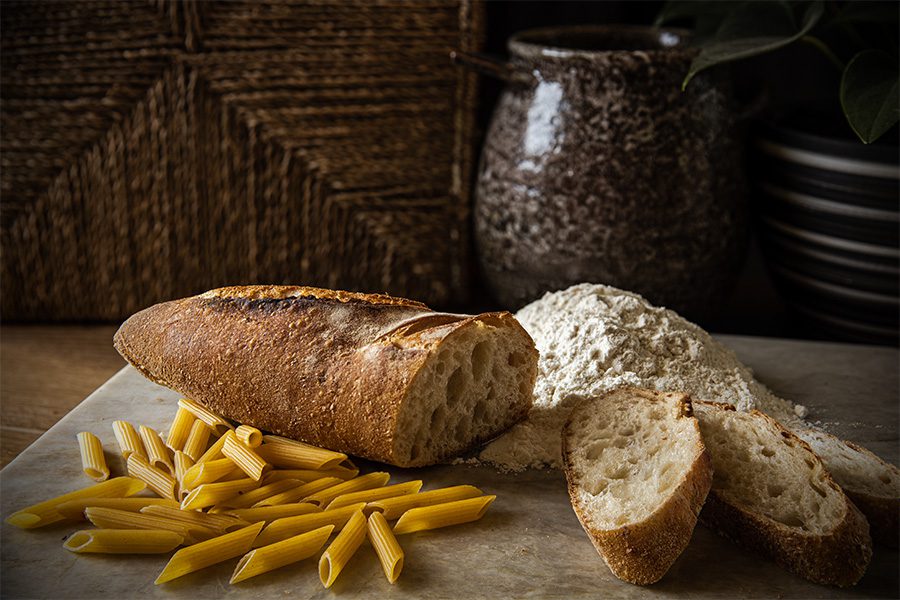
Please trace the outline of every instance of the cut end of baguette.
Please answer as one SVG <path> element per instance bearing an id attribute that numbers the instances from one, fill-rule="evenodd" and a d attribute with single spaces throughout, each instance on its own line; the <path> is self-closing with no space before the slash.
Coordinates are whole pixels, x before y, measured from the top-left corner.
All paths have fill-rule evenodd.
<path id="1" fill-rule="evenodd" d="M 475 318 L 468 326 L 458 328 L 441 342 L 416 374 L 399 412 L 393 451 L 394 463 L 402 466 L 424 466 L 460 454 L 494 437 L 525 417 L 533 402 L 533 388 L 536 376 L 537 353 L 532 340 L 510 314 L 485 314 Z"/>
<path id="2" fill-rule="evenodd" d="M 689 543 L 697 518 L 712 481 L 712 469 L 696 421 L 692 416 L 690 398 L 683 394 L 667 394 L 632 388 L 623 388 L 600 397 L 582 402 L 572 413 L 563 432 L 563 453 L 570 497 L 575 511 L 597 550 L 615 575 L 628 582 L 644 585 L 658 581 Z"/>
<path id="3" fill-rule="evenodd" d="M 822 462 L 803 441 L 769 417 L 756 411 L 738 412 L 730 405 L 695 400 L 694 407 L 704 440 L 712 458 L 715 475 L 711 493 L 701 516 L 702 520 L 725 535 L 769 555 L 781 565 L 813 582 L 844 586 L 855 584 L 865 572 L 871 557 L 871 540 L 866 521 L 827 472 Z"/>

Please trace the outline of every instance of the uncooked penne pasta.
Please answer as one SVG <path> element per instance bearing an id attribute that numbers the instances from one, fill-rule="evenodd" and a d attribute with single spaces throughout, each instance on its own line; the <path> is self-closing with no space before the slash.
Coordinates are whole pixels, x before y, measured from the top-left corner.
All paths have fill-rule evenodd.
<path id="1" fill-rule="evenodd" d="M 196 420 L 195 415 L 183 407 L 179 407 L 167 435 L 166 444 L 172 451 L 182 451 L 192 428 L 193 424 Z"/>
<path id="2" fill-rule="evenodd" d="M 174 465 L 176 481 L 180 484 L 183 481 L 185 473 L 194 465 L 193 460 L 185 453 L 179 450 L 175 452 L 173 461 Z"/>
<path id="3" fill-rule="evenodd" d="M 232 498 L 217 506 L 216 508 L 231 509 L 249 508 L 253 506 L 257 503 L 270 497 L 301 486 L 302 482 L 295 480 L 282 480 L 261 487 Z"/>
<path id="4" fill-rule="evenodd" d="M 241 474 L 241 479 L 245 475 L 234 464 L 229 458 L 222 458 L 202 463 L 196 463 L 189 469 L 185 473 L 181 483 L 183 487 L 190 489 L 194 488 L 202 484 L 215 482 L 232 473 L 236 472 Z"/>
<path id="5" fill-rule="evenodd" d="M 263 439 L 263 445 L 258 448 L 258 453 L 268 462 L 277 467 L 296 469 L 327 469 L 337 466 L 348 459 L 346 454 L 327 450 L 278 436 L 266 435 Z"/>
<path id="6" fill-rule="evenodd" d="M 424 483 L 420 479 L 388 486 L 342 494 L 336 497 L 327 504 L 328 510 L 360 502 L 365 502 L 367 503 L 388 498 L 405 495 L 418 493 Z"/>
<path id="7" fill-rule="evenodd" d="M 145 482 L 131 477 L 117 477 L 94 485 L 61 495 L 17 511 L 5 519 L 6 523 L 25 529 L 41 527 L 64 520 L 66 518 L 56 510 L 56 506 L 67 502 L 89 498 L 108 498 L 112 497 L 121 498 L 132 496 L 148 487 Z"/>
<path id="8" fill-rule="evenodd" d="M 386 472 L 374 472 L 346 481 L 342 482 L 313 494 L 303 499 L 303 501 L 308 502 L 322 506 L 326 506 L 336 497 L 344 494 L 381 487 L 387 483 L 391 475 Z"/>
<path id="9" fill-rule="evenodd" d="M 262 432 L 257 428 L 246 425 L 241 425 L 236 428 L 235 433 L 237 439 L 250 448 L 255 448 L 261 445 L 263 438 Z"/>
<path id="10" fill-rule="evenodd" d="M 361 510 L 357 510 L 352 515 L 333 541 L 321 556 L 319 562 L 319 574 L 321 582 L 326 588 L 330 588 L 344 567 L 365 539 L 367 530 L 366 519 Z"/>
<path id="11" fill-rule="evenodd" d="M 182 501 L 181 510 L 190 510 L 207 508 L 223 502 L 239 494 L 257 488 L 260 482 L 247 478 L 232 481 L 203 484 L 192 490 L 188 494 Z"/>
<path id="12" fill-rule="evenodd" d="M 420 493 L 400 496 L 375 501 L 368 504 L 367 509 L 380 511 L 387 520 L 397 519 L 409 509 L 470 498 L 482 495 L 482 490 L 470 485 L 460 485 L 445 488 L 441 488 Z"/>
<path id="13" fill-rule="evenodd" d="M 176 500 L 160 498 L 137 497 L 123 498 L 100 498 L 92 497 L 65 502 L 56 506 L 56 510 L 66 518 L 73 520 L 87 520 L 84 512 L 87 507 L 105 507 L 134 512 L 139 512 L 143 507 L 154 505 L 176 508 L 180 505 Z"/>
<path id="14" fill-rule="evenodd" d="M 167 471 L 170 475 L 174 475 L 174 466 L 169 456 L 169 451 L 158 433 L 153 429 L 144 425 L 140 425 L 139 429 L 139 433 L 147 453 L 148 460 L 151 465 L 159 469 Z"/>
<path id="15" fill-rule="evenodd" d="M 335 478 L 322 478 L 272 496 L 256 503 L 254 507 L 274 506 L 280 504 L 294 503 L 322 490 L 326 489 L 342 482 L 342 480 Z"/>
<path id="16" fill-rule="evenodd" d="M 403 514 L 394 526 L 394 533 L 398 535 L 470 522 L 480 519 L 497 496 L 489 495 L 479 497 L 410 509 Z"/>
<path id="17" fill-rule="evenodd" d="M 252 550 L 240 559 L 229 583 L 233 584 L 272 570 L 303 560 L 312 556 L 324 545 L 334 528 L 334 525 L 327 525 L 309 532 L 301 534 L 273 544 Z"/>
<path id="18" fill-rule="evenodd" d="M 254 547 L 265 546 L 326 525 L 334 525 L 337 531 L 342 529 L 352 515 L 356 512 L 361 511 L 364 506 L 363 502 L 331 511 L 325 511 L 317 513 L 312 513 L 278 519 L 273 521 L 266 526 L 254 543 Z"/>
<path id="19" fill-rule="evenodd" d="M 291 503 L 272 506 L 252 508 L 226 510 L 221 514 L 234 516 L 249 523 L 253 523 L 263 521 L 268 523 L 281 518 L 321 512 L 321 508 L 309 503 Z"/>
<path id="20" fill-rule="evenodd" d="M 222 449 L 227 440 L 231 438 L 234 434 L 234 432 L 230 430 L 224 433 L 221 437 L 200 456 L 200 458 L 196 459 L 195 464 L 202 464 L 214 460 L 223 458 Z"/>
<path id="21" fill-rule="evenodd" d="M 238 530 L 194 545 L 180 550 L 174 554 L 156 580 L 157 585 L 224 561 L 244 555 L 250 550 L 254 540 L 263 527 L 263 523 L 257 523 Z"/>
<path id="22" fill-rule="evenodd" d="M 183 537 L 175 532 L 163 530 L 105 529 L 94 529 L 75 532 L 68 537 L 62 547 L 77 553 L 145 554 L 168 553 L 183 544 Z"/>
<path id="23" fill-rule="evenodd" d="M 161 506 L 150 505 L 140 510 L 141 514 L 165 518 L 191 526 L 199 526 L 213 530 L 220 534 L 231 532 L 251 524 L 236 517 L 229 515 L 210 514 L 198 511 L 188 510 L 181 510 L 177 507 Z"/>
<path id="24" fill-rule="evenodd" d="M 404 559 L 404 553 L 390 527 L 387 521 L 381 513 L 375 512 L 368 517 L 367 525 L 368 537 L 378 557 L 388 581 L 393 584 L 398 578 L 403 567 Z"/>
<path id="25" fill-rule="evenodd" d="M 131 424 L 127 421 L 117 420 L 112 425 L 114 433 L 124 459 L 127 460 L 133 452 L 145 458 L 148 458 L 142 442 L 137 432 Z"/>
<path id="26" fill-rule="evenodd" d="M 184 543 L 189 544 L 212 538 L 218 535 L 216 531 L 202 526 L 192 525 L 166 518 L 110 508 L 98 507 L 89 507 L 84 510 L 89 521 L 98 527 L 106 529 L 129 529 L 174 531 L 184 538 Z"/>
<path id="27" fill-rule="evenodd" d="M 195 461 L 199 460 L 202 455 L 206 452 L 211 430 L 203 421 L 197 419 L 193 421 L 187 438 L 183 447 L 183 452 L 189 456 Z"/>
<path id="28" fill-rule="evenodd" d="M 183 398 L 178 401 L 178 406 L 189 411 L 198 419 L 202 421 L 217 435 L 221 435 L 228 431 L 233 431 L 233 426 L 220 416 L 213 413 L 203 406 L 189 399 Z"/>
<path id="29" fill-rule="evenodd" d="M 130 476 L 145 482 L 147 486 L 161 497 L 165 498 L 176 499 L 176 481 L 172 475 L 162 470 L 151 465 L 148 460 L 134 453 L 127 460 L 127 471 Z"/>
<path id="30" fill-rule="evenodd" d="M 334 477 L 344 480 L 348 480 L 356 477 L 359 473 L 358 469 L 354 468 L 352 469 L 341 466 L 323 470 L 297 469 L 274 469 L 265 474 L 262 481 L 265 484 L 284 479 L 295 479 L 306 482 L 309 482 L 326 477 Z"/>
<path id="31" fill-rule="evenodd" d="M 82 463 L 83 472 L 90 478 L 98 482 L 108 480 L 110 472 L 103 451 L 102 444 L 98 437 L 89 432 L 79 432 L 77 436 Z"/>
<path id="32" fill-rule="evenodd" d="M 257 481 L 261 480 L 263 475 L 266 471 L 271 470 L 271 465 L 252 449 L 247 446 L 238 439 L 236 435 L 231 435 L 226 440 L 222 448 L 223 455 L 230 459 L 249 477 Z"/>

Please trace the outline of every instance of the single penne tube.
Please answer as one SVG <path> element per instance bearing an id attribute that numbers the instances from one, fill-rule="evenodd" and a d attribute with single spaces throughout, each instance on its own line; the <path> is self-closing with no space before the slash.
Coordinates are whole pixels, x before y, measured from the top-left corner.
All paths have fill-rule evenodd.
<path id="1" fill-rule="evenodd" d="M 497 496 L 490 495 L 410 509 L 404 513 L 395 524 L 393 532 L 397 535 L 438 528 L 479 520 Z"/>
<path id="2" fill-rule="evenodd" d="M 113 422 L 112 427 L 123 457 L 126 461 L 132 453 L 136 453 L 147 459 L 147 454 L 139 435 L 132 425 L 126 421 L 118 420 Z"/>
<path id="3" fill-rule="evenodd" d="M 215 508 L 228 509 L 248 508 L 253 506 L 257 503 L 270 497 L 301 486 L 302 482 L 295 480 L 283 480 L 277 482 L 271 483 L 227 500 L 221 504 Z"/>
<path id="4" fill-rule="evenodd" d="M 306 533 L 300 534 L 279 542 L 252 550 L 240 559 L 229 583 L 233 584 L 272 570 L 303 560 L 312 556 L 324 545 L 334 528 L 334 525 L 327 525 Z"/>
<path id="5" fill-rule="evenodd" d="M 174 453 L 173 463 L 174 465 L 175 473 L 174 473 L 176 480 L 180 485 L 184 478 L 185 473 L 192 467 L 194 463 L 190 456 L 179 450 Z"/>
<path id="6" fill-rule="evenodd" d="M 195 461 L 199 460 L 203 456 L 207 449 L 208 441 L 211 434 L 211 429 L 202 421 L 195 419 L 192 424 L 187 438 L 183 447 L 183 452 L 189 456 Z"/>
<path id="7" fill-rule="evenodd" d="M 105 529 L 93 529 L 78 531 L 70 535 L 62 546 L 75 553 L 143 554 L 151 554 L 168 553 L 183 544 L 184 538 L 176 532 L 163 530 Z"/>
<path id="8" fill-rule="evenodd" d="M 308 482 L 327 477 L 334 477 L 344 480 L 348 480 L 356 477 L 359 473 L 358 469 L 351 469 L 340 466 L 334 468 L 323 470 L 297 469 L 274 469 L 265 474 L 262 481 L 265 484 L 284 479 L 296 479 L 301 481 Z"/>
<path id="9" fill-rule="evenodd" d="M 388 486 L 380 487 L 342 494 L 336 497 L 327 504 L 327 510 L 329 510 L 360 502 L 365 502 L 367 503 L 393 497 L 411 494 L 417 494 L 420 490 L 423 484 L 422 480 L 416 480 Z"/>
<path id="10" fill-rule="evenodd" d="M 89 498 L 122 498 L 132 496 L 145 489 L 148 485 L 141 480 L 130 477 L 117 477 L 85 488 L 64 494 L 17 511 L 5 519 L 6 523 L 25 529 L 41 527 L 64 520 L 66 518 L 56 510 L 56 506 L 67 502 Z"/>
<path id="11" fill-rule="evenodd" d="M 207 508 L 226 501 L 240 493 L 255 489 L 260 483 L 249 478 L 245 478 L 232 481 L 203 484 L 192 490 L 188 494 L 182 501 L 181 510 L 190 510 Z"/>
<path id="12" fill-rule="evenodd" d="M 228 430 L 202 454 L 195 462 L 195 464 L 202 464 L 206 462 L 223 458 L 222 450 L 226 441 L 234 435 L 234 431 Z"/>
<path id="13" fill-rule="evenodd" d="M 302 502 L 254 508 L 236 509 L 227 510 L 219 514 L 231 515 L 249 523 L 253 523 L 263 521 L 268 523 L 281 518 L 321 512 L 322 509 L 312 504 Z"/>
<path id="14" fill-rule="evenodd" d="M 244 477 L 243 473 L 229 458 L 223 458 L 200 463 L 196 463 L 189 469 L 185 473 L 181 482 L 183 487 L 190 489 L 194 488 L 202 484 L 215 482 L 232 473 L 240 473 L 240 478 Z"/>
<path id="15" fill-rule="evenodd" d="M 183 398 L 178 401 L 178 406 L 187 410 L 193 414 L 195 418 L 205 423 L 215 434 L 220 436 L 227 432 L 233 430 L 233 426 L 220 416 L 213 413 L 203 406 L 189 399 Z"/>
<path id="16" fill-rule="evenodd" d="M 254 548 L 278 542 L 298 534 L 306 532 L 327 525 L 334 525 L 336 530 L 341 530 L 353 514 L 362 510 L 365 505 L 361 503 L 326 512 L 312 513 L 278 519 L 273 521 L 266 526 L 254 543 Z"/>
<path id="17" fill-rule="evenodd" d="M 157 432 L 153 429 L 144 425 L 140 425 L 139 429 L 139 433 L 147 453 L 148 460 L 151 465 L 159 469 L 167 471 L 170 475 L 174 475 L 174 466 L 169 456 L 169 450 Z"/>
<path id="18" fill-rule="evenodd" d="M 346 481 L 344 481 L 315 493 L 303 499 L 303 501 L 312 503 L 321 506 L 326 506 L 336 497 L 344 494 L 382 487 L 389 481 L 390 474 L 386 472 L 374 472 Z"/>
<path id="19" fill-rule="evenodd" d="M 301 486 L 276 494 L 256 503 L 253 507 L 260 507 L 291 503 L 297 502 L 315 493 L 333 486 L 343 481 L 337 478 L 323 478 L 305 484 Z"/>
<path id="20" fill-rule="evenodd" d="M 327 450 L 278 436 L 266 435 L 263 439 L 263 443 L 256 451 L 268 462 L 277 467 L 293 469 L 329 469 L 337 466 L 347 459 L 346 454 Z"/>
<path id="21" fill-rule="evenodd" d="M 167 472 L 153 466 L 144 458 L 136 454 L 132 454 L 128 459 L 126 463 L 128 473 L 130 476 L 145 482 L 147 486 L 161 497 L 166 498 L 175 499 L 177 482 L 173 476 Z"/>
<path id="22" fill-rule="evenodd" d="M 182 451 L 192 428 L 194 422 L 197 420 L 193 414 L 183 407 L 179 407 L 169 429 L 166 439 L 166 445 L 173 451 Z"/>
<path id="23" fill-rule="evenodd" d="M 210 514 L 199 511 L 187 510 L 181 510 L 177 507 L 149 505 L 140 510 L 142 514 L 154 516 L 184 523 L 189 526 L 196 526 L 205 527 L 221 534 L 236 530 L 251 524 L 234 516 L 217 514 Z"/>
<path id="24" fill-rule="evenodd" d="M 157 585 L 224 561 L 244 555 L 250 550 L 255 539 L 263 527 L 263 523 L 257 523 L 235 531 L 194 545 L 180 550 L 174 554 L 155 581 Z"/>
<path id="25" fill-rule="evenodd" d="M 254 427 L 246 425 L 241 425 L 236 428 L 235 433 L 237 439 L 250 448 L 255 448 L 261 445 L 263 439 L 263 435 L 261 431 Z"/>
<path id="26" fill-rule="evenodd" d="M 470 498 L 482 495 L 482 490 L 470 485 L 460 485 L 437 489 L 419 493 L 394 497 L 368 503 L 367 510 L 381 512 L 387 520 L 397 519 L 405 512 L 413 508 L 443 503 Z"/>
<path id="27" fill-rule="evenodd" d="M 154 505 L 177 508 L 180 503 L 171 499 L 141 497 L 119 498 L 102 498 L 92 497 L 65 502 L 56 506 L 56 510 L 67 519 L 74 520 L 87 520 L 84 512 L 87 507 L 100 507 L 113 508 L 133 512 L 139 512 L 143 507 Z"/>
<path id="28" fill-rule="evenodd" d="M 106 529 L 129 529 L 174 531 L 183 537 L 186 544 L 191 544 L 218 536 L 218 532 L 207 527 L 192 525 L 162 517 L 103 507 L 86 507 L 85 513 L 89 521 L 98 527 Z"/>
<path id="29" fill-rule="evenodd" d="M 366 518 L 361 510 L 356 510 L 351 516 L 348 521 L 322 555 L 319 561 L 319 574 L 321 582 L 326 588 L 330 588 L 344 567 L 365 539 L 367 531 Z"/>
<path id="30" fill-rule="evenodd" d="M 222 448 L 223 455 L 230 459 L 250 478 L 260 481 L 264 473 L 272 468 L 271 465 L 252 449 L 247 446 L 238 439 L 236 435 L 230 435 L 226 440 Z"/>
<path id="31" fill-rule="evenodd" d="M 395 583 L 399 576 L 404 564 L 404 553 L 398 542 L 387 521 L 381 513 L 375 512 L 368 517 L 367 526 L 368 537 L 379 559 L 386 577 L 391 584 Z"/>
<path id="32" fill-rule="evenodd" d="M 82 463 L 83 472 L 91 479 L 98 482 L 108 480 L 110 472 L 103 451 L 102 443 L 97 436 L 89 432 L 79 432 L 77 436 Z"/>

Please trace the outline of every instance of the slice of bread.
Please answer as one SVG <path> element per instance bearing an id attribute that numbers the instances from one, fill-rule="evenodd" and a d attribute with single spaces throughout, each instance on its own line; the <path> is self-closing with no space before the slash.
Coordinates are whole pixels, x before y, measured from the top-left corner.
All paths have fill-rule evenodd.
<path id="1" fill-rule="evenodd" d="M 693 418 L 690 397 L 684 394 L 669 394 L 634 388 L 623 388 L 582 402 L 572 412 L 562 434 L 563 459 L 572 506 L 595 547 L 614 575 L 625 581 L 641 585 L 654 583 L 663 576 L 689 543 L 699 513 L 712 482 L 711 461 L 702 441 L 697 421 Z"/>
<path id="2" fill-rule="evenodd" d="M 873 540 L 886 546 L 897 548 L 900 540 L 900 469 L 884 461 L 865 448 L 820 431 L 808 430 L 795 430 L 796 434 L 807 443 L 822 460 L 826 468 L 834 479 L 868 519 Z"/>
<path id="3" fill-rule="evenodd" d="M 814 582 L 842 586 L 853 585 L 863 576 L 871 558 L 872 552 L 868 523 L 831 477 L 821 461 L 804 442 L 773 419 L 757 411 L 737 412 L 732 405 L 695 400 L 693 404 L 703 437 L 712 459 L 715 474 L 712 487 L 700 517 L 700 521 L 731 539 L 770 556 L 783 567 Z"/>

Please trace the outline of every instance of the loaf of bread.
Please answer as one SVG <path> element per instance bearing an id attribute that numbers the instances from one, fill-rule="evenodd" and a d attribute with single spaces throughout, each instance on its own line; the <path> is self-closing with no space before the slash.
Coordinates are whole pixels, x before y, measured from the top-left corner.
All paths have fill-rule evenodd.
<path id="1" fill-rule="evenodd" d="M 563 455 L 569 493 L 573 508 L 595 547 L 614 574 L 625 581 L 645 585 L 659 581 L 688 544 L 713 478 L 712 467 L 687 395 L 678 393 L 668 394 L 633 388 L 624 388 L 582 402 L 573 411 L 563 431 Z"/>
<path id="2" fill-rule="evenodd" d="M 200 295 L 155 305 L 130 317 L 114 335 L 115 348 L 139 371 L 153 381 L 173 389 L 230 419 L 312 444 L 403 467 L 429 465 L 457 455 L 492 438 L 525 417 L 531 405 L 538 355 L 531 338 L 510 313 L 500 312 L 472 316 L 438 313 L 417 302 L 391 297 L 291 286 L 243 286 L 217 289 Z"/>
<path id="3" fill-rule="evenodd" d="M 847 495 L 864 514 L 869 522 L 871 535 L 875 541 L 889 547 L 896 548 L 900 545 L 900 469 L 884 461 L 867 449 L 823 432 L 811 430 L 797 430 L 796 434 L 807 443 L 822 460 L 826 468 Z"/>
<path id="4" fill-rule="evenodd" d="M 834 481 L 820 460 L 804 442 L 773 419 L 757 411 L 739 412 L 732 405 L 695 400 L 693 406 L 705 444 L 712 458 L 714 473 L 713 484 L 699 519 L 727 537 L 767 555 L 786 568 L 814 582 L 842 586 L 853 585 L 864 575 L 872 555 L 872 545 L 867 521 Z"/>

